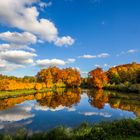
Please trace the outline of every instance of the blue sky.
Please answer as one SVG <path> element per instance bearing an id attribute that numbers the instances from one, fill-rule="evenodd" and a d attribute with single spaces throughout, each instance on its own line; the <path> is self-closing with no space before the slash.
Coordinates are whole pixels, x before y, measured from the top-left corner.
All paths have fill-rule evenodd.
<path id="1" fill-rule="evenodd" d="M 6 0 L 0 2 L 0 73 L 19 76 L 30 75 L 35 75 L 41 68 L 45 68 L 49 66 L 57 66 L 61 68 L 70 67 L 75 67 L 80 70 L 82 75 L 99 66 L 106 70 L 110 67 L 121 64 L 134 62 L 140 62 L 140 1 L 138 0 L 51 0 L 21 0 L 23 1 L 15 0 Z"/>

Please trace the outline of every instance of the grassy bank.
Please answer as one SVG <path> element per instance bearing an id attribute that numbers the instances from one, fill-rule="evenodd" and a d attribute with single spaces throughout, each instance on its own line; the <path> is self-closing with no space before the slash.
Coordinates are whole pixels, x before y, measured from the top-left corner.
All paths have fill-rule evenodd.
<path id="1" fill-rule="evenodd" d="M 38 92 L 38 93 L 50 91 L 55 91 L 55 89 L 53 88 L 46 88 L 44 89 L 39 90 L 31 89 L 26 90 L 28 89 L 25 90 L 21 90 L 7 91 L 0 91 L 0 99 L 5 98 L 9 98 L 10 97 L 17 96 L 15 97 L 25 95 L 34 94 Z"/>
<path id="2" fill-rule="evenodd" d="M 126 119 L 128 120 L 124 120 L 109 122 L 104 122 L 97 124 L 93 125 L 89 125 L 85 123 L 82 124 L 78 127 L 73 129 L 69 128 L 65 128 L 61 126 L 58 127 L 51 130 L 47 132 L 37 133 L 30 135 L 24 130 L 20 130 L 16 135 L 5 134 L 1 134 L 0 137 L 1 140 L 119 140 L 139 140 L 140 138 L 140 121 L 138 120 L 134 120 Z"/>
<path id="3" fill-rule="evenodd" d="M 107 85 L 105 85 L 104 89 L 111 90 L 121 91 L 126 92 L 131 92 L 140 93 L 140 84 L 135 84 L 129 85 L 121 84 L 117 85 L 111 84 L 113 85 L 109 84 Z"/>

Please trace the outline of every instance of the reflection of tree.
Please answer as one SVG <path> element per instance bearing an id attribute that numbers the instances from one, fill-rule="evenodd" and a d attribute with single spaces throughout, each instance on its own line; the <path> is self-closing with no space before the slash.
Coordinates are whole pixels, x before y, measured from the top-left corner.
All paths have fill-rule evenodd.
<path id="1" fill-rule="evenodd" d="M 51 91 L 44 93 L 37 93 L 32 95 L 22 96 L 10 98 L 0 100 L 0 110 L 2 110 L 14 107 L 17 104 L 19 104 L 25 101 L 30 100 L 37 100 L 41 106 L 45 106 L 49 107 L 54 108 L 58 107 L 60 105 L 64 106 L 69 107 L 74 104 L 79 102 L 80 100 L 80 93 L 81 93 L 80 89 L 71 89 L 70 91 L 70 89 L 66 91 L 63 90 L 65 89 L 57 89 L 56 92 L 51 92 Z"/>
<path id="2" fill-rule="evenodd" d="M 104 107 L 105 103 L 109 103 L 112 108 L 123 109 L 121 110 L 131 111 L 135 113 L 136 115 L 136 116 L 140 117 L 140 97 L 136 94 L 132 94 L 134 95 L 130 94 L 120 93 L 109 91 L 97 90 L 95 90 L 93 91 L 89 93 L 88 92 L 89 99 L 89 103 L 93 106 L 99 108 L 97 109 L 102 109 Z"/>
<path id="3" fill-rule="evenodd" d="M 89 103 L 93 106 L 99 108 L 97 109 L 102 109 L 104 107 L 105 103 L 107 103 L 109 99 L 109 98 L 108 94 L 104 94 L 102 89 L 98 90 L 94 90 L 88 94 L 89 98 Z"/>
<path id="4" fill-rule="evenodd" d="M 115 99 L 112 98 L 110 101 L 110 104 L 112 108 L 117 108 L 128 111 L 134 112 L 136 115 L 136 116 L 140 117 L 140 101 L 133 100 L 121 99 L 117 99 L 113 98 Z"/>
<path id="5" fill-rule="evenodd" d="M 30 95 L 26 96 L 22 96 L 18 97 L 14 98 L 16 97 L 10 98 L 8 98 L 0 100 L 0 110 L 2 110 L 10 108 L 16 105 L 16 104 L 20 104 L 20 103 L 25 101 L 28 100 L 33 100 L 34 99 L 34 95 Z"/>
<path id="6" fill-rule="evenodd" d="M 70 89 L 66 91 L 62 88 L 58 88 L 55 92 L 51 92 L 51 91 L 44 93 L 38 93 L 30 95 L 24 96 L 15 97 L 11 98 L 8 98 L 0 100 L 0 110 L 2 110 L 14 107 L 16 105 L 28 100 L 37 100 L 38 104 L 42 106 L 46 106 L 54 109 L 60 106 L 70 107 L 74 104 L 78 103 L 80 101 L 81 95 L 80 97 L 81 90 L 79 89 Z M 130 94 L 120 93 L 109 91 L 97 90 L 93 90 L 95 91 L 91 91 L 87 92 L 87 94 L 89 98 L 89 103 L 93 106 L 98 108 L 101 109 L 104 107 L 105 103 L 109 103 L 112 108 L 116 108 L 128 111 L 131 111 L 135 113 L 136 115 L 140 117 L 140 98 L 138 94 Z"/>
<path id="7" fill-rule="evenodd" d="M 45 97 L 36 101 L 42 106 L 46 106 L 54 109 L 59 106 L 61 105 L 66 107 L 70 107 L 74 104 L 78 103 L 80 100 L 80 89 L 70 89 L 72 90 L 68 90 L 64 92 L 57 92 L 50 94 L 50 96 L 49 97 Z"/>

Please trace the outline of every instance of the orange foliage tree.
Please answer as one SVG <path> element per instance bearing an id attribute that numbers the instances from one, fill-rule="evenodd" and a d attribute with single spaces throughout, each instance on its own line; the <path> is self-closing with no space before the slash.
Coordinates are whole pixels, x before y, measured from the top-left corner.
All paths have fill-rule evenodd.
<path id="1" fill-rule="evenodd" d="M 67 68 L 62 70 L 62 74 L 63 78 L 62 76 L 64 82 L 67 86 L 68 87 L 75 87 L 80 86 L 81 82 L 81 77 L 80 73 L 77 69 L 71 68 Z"/>
<path id="2" fill-rule="evenodd" d="M 108 78 L 106 74 L 106 72 L 105 74 L 101 68 L 97 68 L 89 72 L 89 76 L 91 80 L 92 86 L 99 89 L 102 89 L 105 83 L 106 84 L 108 82 Z"/>
<path id="3" fill-rule="evenodd" d="M 62 69 L 62 70 L 56 67 L 50 67 L 46 69 L 42 69 L 39 73 L 38 71 L 37 77 L 37 81 L 40 82 L 45 82 L 46 86 L 50 88 L 54 86 L 59 87 L 65 86 L 65 85 L 69 87 L 78 86 L 80 86 L 81 82 L 81 78 L 80 73 L 78 70 L 71 68 Z"/>
<path id="4" fill-rule="evenodd" d="M 35 83 L 26 83 L 28 82 L 25 83 L 14 80 L 6 79 L 2 79 L 4 80 L 0 80 L 0 89 L 1 91 L 5 91 L 10 90 L 8 91 L 12 90 L 27 89 L 34 89 L 35 85 Z"/>

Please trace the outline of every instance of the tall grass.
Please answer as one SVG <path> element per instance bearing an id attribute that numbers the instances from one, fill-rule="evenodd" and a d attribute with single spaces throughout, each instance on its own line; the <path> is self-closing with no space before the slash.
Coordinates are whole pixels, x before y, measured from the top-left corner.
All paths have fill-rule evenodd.
<path id="1" fill-rule="evenodd" d="M 81 124 L 79 127 L 73 129 L 69 128 L 65 128 L 61 126 L 58 127 L 51 130 L 47 132 L 37 133 L 30 135 L 24 130 L 25 131 L 18 131 L 16 135 L 2 134 L 1 133 L 0 139 L 3 140 L 129 140 L 131 139 L 136 140 L 140 140 L 140 121 L 127 119 L 128 120 L 124 120 L 109 122 L 104 122 L 97 124 L 93 125 L 89 125 L 86 123 Z"/>

